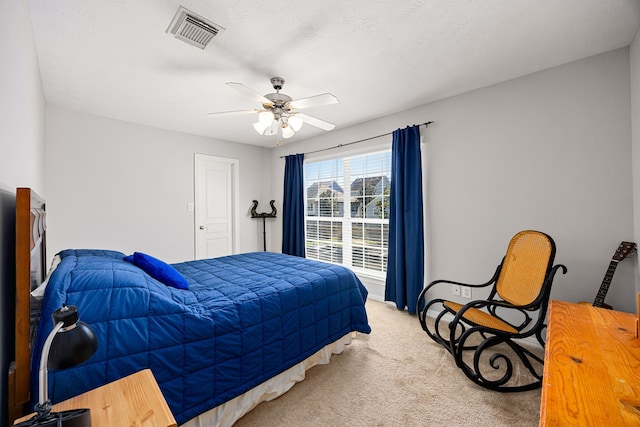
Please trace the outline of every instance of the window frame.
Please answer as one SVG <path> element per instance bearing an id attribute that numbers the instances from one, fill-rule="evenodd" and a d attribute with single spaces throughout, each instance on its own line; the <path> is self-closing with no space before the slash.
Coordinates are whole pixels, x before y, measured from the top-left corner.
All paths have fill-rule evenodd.
<path id="1" fill-rule="evenodd" d="M 323 221 L 335 224 L 340 222 L 343 231 L 339 245 L 342 249 L 341 262 L 335 260 L 332 254 L 329 260 L 323 259 L 317 254 L 308 258 L 348 267 L 358 274 L 377 279 L 385 280 L 388 254 L 388 230 L 389 224 L 388 211 L 386 218 L 367 218 L 365 213 L 362 217 L 352 216 L 351 204 L 351 187 L 355 179 L 366 179 L 370 174 L 353 175 L 350 170 L 343 170 L 341 176 L 329 178 L 332 182 L 336 181 L 343 186 L 342 216 L 320 216 L 320 208 L 316 209 L 316 215 L 309 215 L 309 200 L 307 191 L 314 181 L 307 179 L 306 165 L 327 161 L 332 161 L 367 157 L 385 153 L 389 156 L 389 162 L 388 169 L 383 168 L 380 176 L 388 177 L 388 187 L 390 187 L 391 177 L 391 143 L 369 146 L 367 150 L 351 150 L 320 156 L 312 156 L 305 159 L 304 190 L 305 248 L 308 249 L 310 240 L 320 244 L 321 240 L 319 233 L 313 237 L 309 238 L 309 221 Z M 353 230 L 358 224 L 362 224 L 362 229 L 366 228 L 368 224 L 381 224 L 381 231 L 380 244 L 381 252 L 380 269 L 366 269 L 364 255 L 361 263 L 355 262 L 352 256 L 355 248 L 363 247 L 363 253 L 366 253 L 367 245 L 353 245 Z M 383 184 L 382 191 L 383 196 L 385 184 Z M 329 249 L 333 251 L 334 245 Z M 374 251 L 377 246 L 373 246 Z"/>

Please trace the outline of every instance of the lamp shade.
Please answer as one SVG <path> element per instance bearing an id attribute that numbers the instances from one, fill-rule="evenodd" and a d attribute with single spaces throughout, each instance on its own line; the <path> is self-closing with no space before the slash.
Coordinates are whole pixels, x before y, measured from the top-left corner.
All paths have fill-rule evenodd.
<path id="1" fill-rule="evenodd" d="M 270 111 L 264 111 L 258 114 L 258 118 L 259 122 L 263 124 L 265 128 L 270 126 L 272 121 L 275 119 L 274 114 Z"/>
<path id="2" fill-rule="evenodd" d="M 254 122 L 253 126 L 257 133 L 261 134 L 262 135 L 269 126 L 267 125 L 265 125 L 261 122 L 259 121 L 255 123 Z"/>
<path id="3" fill-rule="evenodd" d="M 294 131 L 292 130 L 290 126 L 283 126 L 282 130 L 282 134 L 283 138 L 287 139 L 294 135 Z"/>
<path id="4" fill-rule="evenodd" d="M 288 120 L 288 123 L 291 128 L 296 132 L 298 132 L 301 128 L 304 122 L 301 118 L 295 115 L 291 115 Z"/>
<path id="5" fill-rule="evenodd" d="M 54 336 L 49 350 L 47 367 L 54 370 L 65 369 L 75 366 L 83 362 L 93 355 L 97 349 L 98 342 L 95 333 L 86 323 L 79 321 L 78 311 L 76 306 L 64 306 L 52 313 L 52 318 L 54 325 L 62 323 L 61 327 Z"/>
<path id="6" fill-rule="evenodd" d="M 263 135 L 270 136 L 275 135 L 277 134 L 278 126 L 278 121 L 273 120 L 270 126 L 264 131 Z"/>
<path id="7" fill-rule="evenodd" d="M 48 362 L 48 369 L 56 370 L 65 369 L 75 366 L 83 362 L 93 355 L 97 349 L 97 339 L 92 329 L 84 322 L 78 321 L 75 325 L 63 333 L 62 331 L 56 334 L 51 346 Z"/>

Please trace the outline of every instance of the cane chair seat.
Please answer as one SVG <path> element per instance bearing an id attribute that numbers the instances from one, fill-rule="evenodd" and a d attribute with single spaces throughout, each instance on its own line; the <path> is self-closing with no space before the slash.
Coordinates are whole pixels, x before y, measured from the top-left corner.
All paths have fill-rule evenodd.
<path id="1" fill-rule="evenodd" d="M 472 307 L 465 311 L 463 316 L 464 320 L 472 324 L 481 326 L 514 334 L 518 333 L 517 329 L 508 323 L 488 313 Z M 455 315 L 457 313 L 463 308 L 462 304 L 449 301 L 445 301 L 443 305 L 450 310 L 451 313 Z"/>

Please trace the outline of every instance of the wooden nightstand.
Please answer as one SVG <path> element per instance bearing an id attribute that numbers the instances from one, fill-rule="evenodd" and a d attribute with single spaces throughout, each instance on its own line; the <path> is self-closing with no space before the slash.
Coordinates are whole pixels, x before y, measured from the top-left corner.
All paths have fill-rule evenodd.
<path id="1" fill-rule="evenodd" d="M 151 427 L 176 427 L 177 424 L 150 370 L 146 369 L 136 373 L 54 405 L 51 411 L 60 411 L 81 408 L 90 408 L 91 412 L 92 427 L 128 427 L 132 426 Z M 29 415 L 16 420 L 16 422 L 24 421 L 33 415 Z"/>

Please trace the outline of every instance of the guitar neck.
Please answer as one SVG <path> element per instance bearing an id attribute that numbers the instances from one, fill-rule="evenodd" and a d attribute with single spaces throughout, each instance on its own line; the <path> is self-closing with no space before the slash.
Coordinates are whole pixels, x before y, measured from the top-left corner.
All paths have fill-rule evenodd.
<path id="1" fill-rule="evenodd" d="M 593 304 L 594 307 L 602 307 L 607 293 L 610 286 L 611 282 L 619 261 L 615 260 L 611 260 L 608 268 L 599 290 Z"/>

